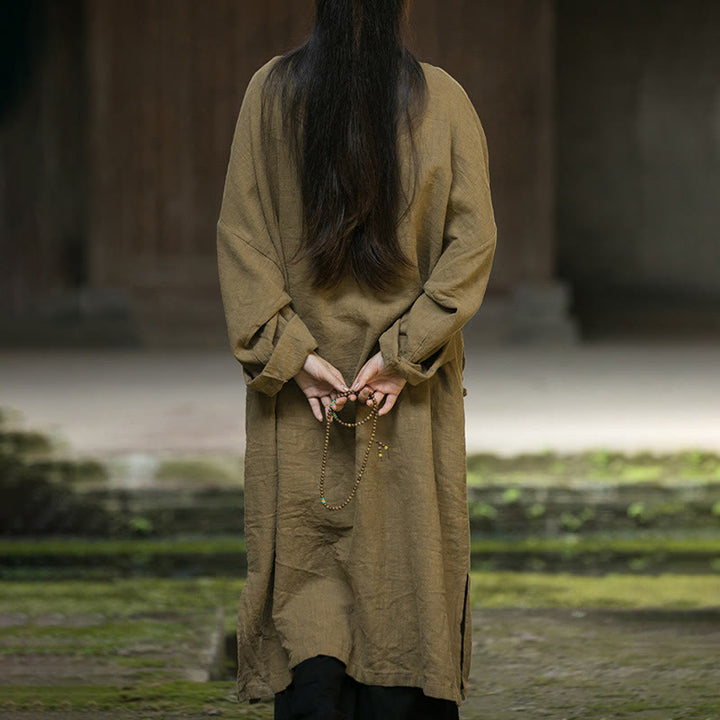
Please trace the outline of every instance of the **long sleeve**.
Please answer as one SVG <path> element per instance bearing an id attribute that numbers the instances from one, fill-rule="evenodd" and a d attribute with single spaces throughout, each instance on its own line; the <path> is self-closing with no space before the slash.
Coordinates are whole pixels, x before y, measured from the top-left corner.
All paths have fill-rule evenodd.
<path id="1" fill-rule="evenodd" d="M 220 286 L 229 341 L 235 358 L 242 364 L 246 386 L 270 396 L 275 395 L 283 385 L 300 371 L 308 354 L 318 348 L 318 343 L 292 306 L 278 249 L 279 235 L 277 219 L 272 200 L 272 180 L 267 159 L 269 151 L 262 143 L 260 109 L 262 75 L 258 70 L 250 80 L 239 113 L 232 142 L 219 220 L 217 224 L 217 257 Z"/>
<path id="2" fill-rule="evenodd" d="M 411 385 L 416 385 L 432 377 L 443 363 L 448 361 L 450 344 L 453 337 L 477 311 L 482 303 L 492 267 L 496 244 L 497 232 L 491 198 L 487 142 L 481 122 L 469 98 L 458 83 L 456 87 L 458 97 L 454 107 L 452 119 L 451 157 L 452 177 L 445 219 L 442 251 L 423 287 L 423 291 L 414 302 L 379 338 L 379 346 L 387 369 L 400 375 Z"/>

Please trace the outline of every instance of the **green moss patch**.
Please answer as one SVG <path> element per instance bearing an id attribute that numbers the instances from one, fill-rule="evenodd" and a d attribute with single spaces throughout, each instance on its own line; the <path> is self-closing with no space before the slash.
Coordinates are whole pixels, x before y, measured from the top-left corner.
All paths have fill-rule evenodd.
<path id="1" fill-rule="evenodd" d="M 168 717 L 238 717 L 238 705 L 235 694 L 235 682 L 222 682 L 200 683 L 179 681 L 118 687 L 109 686 L 37 687 L 3 687 L 0 707 L 6 711 L 69 712 L 93 713 L 112 711 L 123 713 L 117 717 L 163 718 Z M 252 720 L 269 720 L 272 716 L 272 702 L 255 703 L 243 703 L 242 717 Z"/>
<path id="2" fill-rule="evenodd" d="M 720 454 L 693 449 L 671 454 L 657 454 L 646 452 L 631 454 L 601 449 L 592 451 L 563 454 L 550 451 L 539 453 L 523 453 L 508 458 L 485 453 L 469 455 L 467 459 L 468 483 L 475 486 L 514 484 L 529 486 L 549 486 L 556 485 L 569 486 L 590 481 L 629 484 L 652 482 L 671 485 L 686 482 L 718 482 L 720 478 Z"/>
<path id="3" fill-rule="evenodd" d="M 471 600 L 473 607 L 562 608 L 586 607 L 605 608 L 660 608 L 678 610 L 709 608 L 720 608 L 720 575 L 690 575 L 664 574 L 653 576 L 643 576 L 623 574 L 609 574 L 599 577 L 584 577 L 568 574 L 559 574 L 500 572 L 472 572 L 471 577 Z"/>
<path id="4" fill-rule="evenodd" d="M 148 578 L 136 579 L 120 579 L 109 581 L 89 581 L 77 580 L 54 582 L 5 582 L 0 600 L 0 613 L 21 615 L 33 620 L 43 615 L 52 614 L 63 616 L 84 616 L 95 614 L 110 618 L 136 615 L 149 612 L 168 613 L 176 611 L 180 608 L 184 612 L 205 611 L 214 607 L 233 608 L 245 581 L 241 578 L 199 578 L 188 580 Z M 230 613 L 231 618 L 236 613 L 234 609 Z"/>
<path id="5" fill-rule="evenodd" d="M 673 708 L 672 718 L 701 718 L 688 712 L 711 706 L 716 688 L 714 680 L 716 647 L 711 633 L 720 618 L 720 577 L 671 575 L 581 577 L 559 574 L 496 572 L 471 573 L 471 602 L 473 610 L 473 660 L 469 703 L 463 706 L 463 718 L 514 718 L 522 706 L 528 716 L 541 716 L 540 709 L 552 710 L 553 716 L 591 720 L 603 717 L 631 717 L 627 708 L 640 707 L 656 713 L 664 704 Z M 89 713 L 94 717 L 179 718 L 190 720 L 207 716 L 272 718 L 272 702 L 236 704 L 234 682 L 202 682 L 170 681 L 168 674 L 187 654 L 188 630 L 175 623 L 161 627 L 179 606 L 188 612 L 217 602 L 224 607 L 226 630 L 233 627 L 242 580 L 226 578 L 202 578 L 191 580 L 121 580 L 110 582 L 5 582 L 0 612 L 4 627 L 0 642 L 11 640 L 15 648 L 38 646 L 45 629 L 49 648 L 78 647 L 78 654 L 59 657 L 64 663 L 85 661 L 84 651 L 93 650 L 92 662 L 115 668 L 114 682 L 46 685 L 53 672 L 52 653 L 29 657 L 40 681 L 21 687 L 2 687 L 0 707 L 4 713 L 28 713 L 23 719 Z M 182 651 L 161 663 L 158 650 L 169 643 Z M 15 656 L 14 662 L 22 662 L 27 653 Z"/>
<path id="6" fill-rule="evenodd" d="M 198 483 L 205 483 L 211 485 L 240 485 L 243 481 L 243 466 L 241 458 L 233 457 L 218 456 L 216 457 L 190 457 L 186 458 L 175 457 L 161 461 L 154 474 L 154 479 L 160 481 L 180 481 Z"/>
<path id="7" fill-rule="evenodd" d="M 146 618 L 120 618 L 97 624 L 79 625 L 70 617 L 70 625 L 38 623 L 0 628 L 0 655 L 48 655 L 57 654 L 78 656 L 101 655 L 129 655 L 135 652 L 143 652 L 148 646 L 156 650 L 179 642 L 185 644 L 196 642 L 208 629 L 205 623 L 196 626 L 197 618 L 177 614 L 173 616 Z M 142 664 L 147 667 L 152 665 Z"/>
<path id="8" fill-rule="evenodd" d="M 227 575 L 243 576 L 246 571 L 245 541 L 241 536 L 227 537 L 93 541 L 86 539 L 0 540 L 0 576 L 11 580 L 66 578 L 91 579 L 153 576 L 157 577 Z M 720 572 L 720 536 L 709 534 L 692 536 L 657 534 L 648 532 L 622 536 L 566 533 L 559 537 L 474 537 L 471 546 L 473 568 L 479 570 L 520 570 L 553 572 L 572 571 L 584 575 L 608 572 L 654 573 L 663 572 L 698 573 L 702 574 Z M 585 516 L 581 512 L 578 516 L 581 522 Z"/>

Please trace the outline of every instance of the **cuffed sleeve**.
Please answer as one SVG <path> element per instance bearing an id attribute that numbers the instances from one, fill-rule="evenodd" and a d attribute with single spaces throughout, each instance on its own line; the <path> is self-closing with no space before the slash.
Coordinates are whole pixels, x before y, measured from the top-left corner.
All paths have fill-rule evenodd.
<path id="1" fill-rule="evenodd" d="M 318 343 L 292 307 L 290 297 L 284 289 L 282 272 L 275 262 L 219 222 L 217 228 L 217 241 L 220 281 L 229 340 L 234 356 L 242 364 L 246 386 L 272 396 L 277 393 L 285 382 L 293 378 L 302 367 L 308 354 L 318 348 Z"/>
<path id="2" fill-rule="evenodd" d="M 464 325 L 477 311 L 482 303 L 493 263 L 497 234 L 490 192 L 487 142 L 481 122 L 467 94 L 458 84 L 458 97 L 451 123 L 452 178 L 445 220 L 442 251 L 423 287 L 423 291 L 407 311 L 396 320 L 379 338 L 379 346 L 387 369 L 400 375 L 411 385 L 416 385 L 432 377 L 440 366 L 453 357 L 453 346 Z"/>
<path id="3" fill-rule="evenodd" d="M 426 357 L 419 357 L 418 361 L 410 358 L 417 357 L 417 353 L 413 356 L 407 349 L 409 315 L 406 313 L 385 332 L 380 336 L 379 343 L 380 351 L 384 359 L 385 369 L 401 376 L 411 385 L 416 385 L 434 375 L 440 366 L 449 360 L 454 355 L 452 338 L 440 348 Z"/>
<path id="4" fill-rule="evenodd" d="M 285 382 L 291 379 L 301 370 L 308 354 L 317 349 L 318 344 L 298 315 L 293 311 L 290 305 L 286 305 L 266 323 L 248 345 L 236 345 L 235 356 L 242 365 L 247 386 L 271 396 L 277 393 Z"/>
<path id="5" fill-rule="evenodd" d="M 271 151 L 262 144 L 260 123 L 260 95 L 262 79 L 258 71 L 249 82 L 239 113 L 231 148 L 217 230 L 217 256 L 220 287 L 229 341 L 233 354 L 243 367 L 244 379 L 248 387 L 271 396 L 276 394 L 285 382 L 293 378 L 302 367 L 308 354 L 318 348 L 318 344 L 308 328 L 293 308 L 278 250 L 279 230 L 273 204 L 267 153 Z"/>

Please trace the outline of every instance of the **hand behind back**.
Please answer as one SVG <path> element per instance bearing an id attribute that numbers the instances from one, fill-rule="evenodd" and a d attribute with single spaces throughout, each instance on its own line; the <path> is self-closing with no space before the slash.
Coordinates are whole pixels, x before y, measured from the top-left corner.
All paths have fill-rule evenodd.
<path id="1" fill-rule="evenodd" d="M 386 372 L 383 355 L 379 351 L 367 361 L 360 370 L 351 388 L 359 391 L 357 395 L 358 400 L 371 406 L 370 392 L 374 390 L 374 396 L 379 407 L 378 415 L 385 415 L 391 410 L 407 381 L 396 373 Z M 356 399 L 353 394 L 350 399 Z M 384 398 L 384 403 L 380 406 Z"/>
<path id="2" fill-rule="evenodd" d="M 353 389 L 358 391 L 347 396 L 339 396 L 338 393 L 348 389 L 340 371 L 322 357 L 313 352 L 308 355 L 303 367 L 294 379 L 307 397 L 314 416 L 320 421 L 324 420 L 321 404 L 326 411 L 331 401 L 335 400 L 335 407 L 340 411 L 349 398 L 352 401 L 358 400 L 371 406 L 370 392 L 374 390 L 374 396 L 379 408 L 378 415 L 387 414 L 393 407 L 399 394 L 407 381 L 395 373 L 385 372 L 384 360 L 380 351 L 370 358 L 360 370 L 353 384 Z M 380 406 L 384 397 L 386 402 Z"/>

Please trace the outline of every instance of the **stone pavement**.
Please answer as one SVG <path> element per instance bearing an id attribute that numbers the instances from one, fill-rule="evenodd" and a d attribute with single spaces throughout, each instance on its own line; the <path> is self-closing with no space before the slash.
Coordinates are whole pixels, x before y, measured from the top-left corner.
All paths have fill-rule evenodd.
<path id="1" fill-rule="evenodd" d="M 669 452 L 687 448 L 720 451 L 720 343 L 699 342 L 682 344 L 598 342 L 575 345 L 466 346 L 466 432 L 468 452 L 488 452 L 504 455 L 550 449 L 561 452 L 600 448 L 629 451 Z M 242 453 L 244 449 L 244 382 L 240 366 L 230 353 L 221 350 L 169 351 L 95 350 L 17 351 L 0 351 L 0 405 L 21 411 L 26 426 L 59 434 L 79 453 L 97 453 L 101 455 L 157 453 Z"/>
<path id="2" fill-rule="evenodd" d="M 500 608 L 473 610 L 473 651 L 468 698 L 460 712 L 462 720 L 503 720 L 514 718 L 592 719 L 641 718 L 652 720 L 717 720 L 720 716 L 720 689 L 717 683 L 715 656 L 720 638 L 720 610 L 694 611 L 597 609 L 545 609 Z"/>

